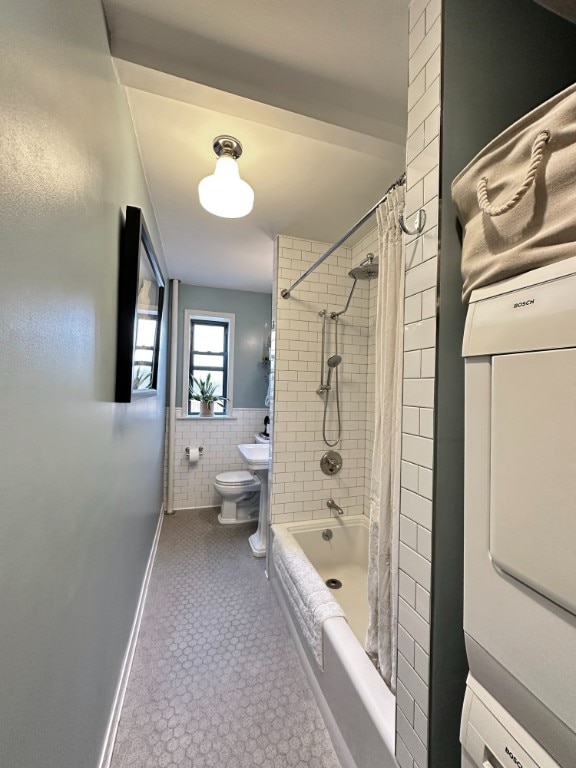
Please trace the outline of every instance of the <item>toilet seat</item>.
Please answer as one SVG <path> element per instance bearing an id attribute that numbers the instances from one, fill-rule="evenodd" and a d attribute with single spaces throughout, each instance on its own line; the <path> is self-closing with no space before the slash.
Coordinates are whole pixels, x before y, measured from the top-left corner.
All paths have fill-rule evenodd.
<path id="1" fill-rule="evenodd" d="M 240 486 L 259 485 L 258 479 L 249 472 L 245 470 L 240 470 L 238 471 L 229 471 L 218 474 L 215 479 L 216 483 L 223 486 Z"/>

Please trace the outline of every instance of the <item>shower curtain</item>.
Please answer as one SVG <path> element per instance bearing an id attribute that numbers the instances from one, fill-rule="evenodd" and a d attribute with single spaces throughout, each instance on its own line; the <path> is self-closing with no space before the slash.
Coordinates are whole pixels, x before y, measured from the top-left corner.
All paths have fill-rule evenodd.
<path id="1" fill-rule="evenodd" d="M 378 664 L 382 676 L 393 692 L 396 686 L 396 634 L 398 575 L 398 549 L 400 477 L 401 420 L 404 306 L 404 253 L 399 218 L 404 208 L 404 186 L 399 186 L 391 191 L 377 211 L 380 258 L 380 275 L 377 288 L 377 313 L 375 333 L 376 360 L 375 369 L 375 412 L 373 458 L 370 492 L 370 524 L 368 580 L 369 622 L 365 650 Z"/>

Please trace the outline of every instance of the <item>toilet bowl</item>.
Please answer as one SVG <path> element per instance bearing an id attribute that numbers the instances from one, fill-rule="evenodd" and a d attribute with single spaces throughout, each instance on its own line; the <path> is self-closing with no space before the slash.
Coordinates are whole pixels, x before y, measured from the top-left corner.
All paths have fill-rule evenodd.
<path id="1" fill-rule="evenodd" d="M 221 509 L 217 519 L 223 524 L 235 524 L 247 522 L 256 519 L 259 511 L 260 483 L 259 479 L 246 470 L 222 472 L 215 477 L 214 486 L 222 498 Z"/>

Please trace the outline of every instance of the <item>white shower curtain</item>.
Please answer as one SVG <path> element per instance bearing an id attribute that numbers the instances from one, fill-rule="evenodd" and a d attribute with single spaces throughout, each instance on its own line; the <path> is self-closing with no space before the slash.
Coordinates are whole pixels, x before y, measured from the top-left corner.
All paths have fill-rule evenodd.
<path id="1" fill-rule="evenodd" d="M 400 480 L 401 420 L 404 308 L 404 254 L 399 218 L 404 208 L 404 186 L 399 186 L 391 191 L 377 210 L 380 256 L 375 337 L 376 354 L 375 375 L 375 421 L 370 498 L 370 542 L 368 579 L 369 623 L 365 650 L 377 661 L 383 678 L 394 692 L 396 685 L 396 674 L 398 566 L 398 547 Z"/>

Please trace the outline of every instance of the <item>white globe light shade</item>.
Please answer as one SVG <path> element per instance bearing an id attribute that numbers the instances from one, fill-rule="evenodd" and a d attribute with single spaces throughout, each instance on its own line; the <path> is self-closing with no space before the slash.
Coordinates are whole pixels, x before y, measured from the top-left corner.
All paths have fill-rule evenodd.
<path id="1" fill-rule="evenodd" d="M 254 199 L 254 193 L 250 185 L 240 178 L 237 162 L 231 156 L 220 156 L 217 161 L 214 174 L 203 178 L 200 182 L 198 188 L 200 202 L 203 208 L 214 215 L 227 218 L 240 218 L 250 213 L 253 207 Z"/>

